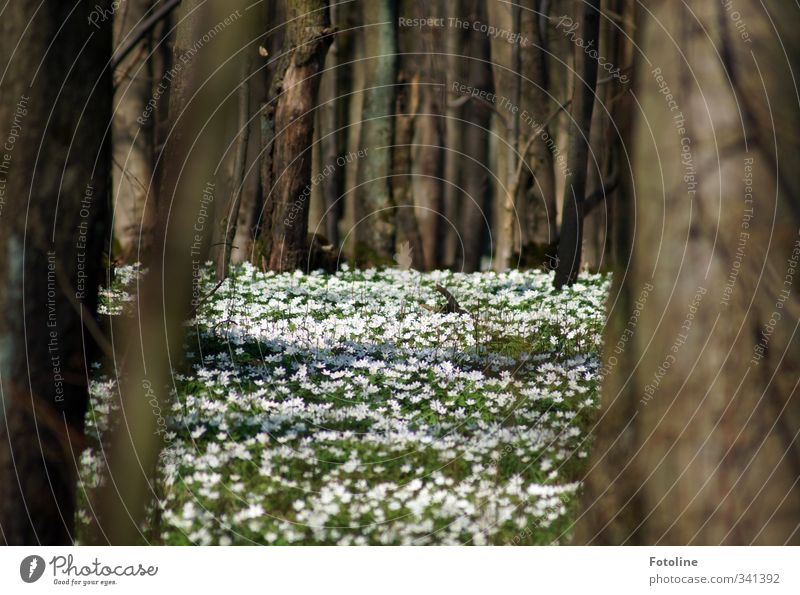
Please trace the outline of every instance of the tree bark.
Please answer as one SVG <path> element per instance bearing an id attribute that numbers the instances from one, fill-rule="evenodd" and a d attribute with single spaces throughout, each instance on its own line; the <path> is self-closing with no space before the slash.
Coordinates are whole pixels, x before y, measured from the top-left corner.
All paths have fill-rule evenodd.
<path id="1" fill-rule="evenodd" d="M 267 177 L 261 184 L 267 191 L 265 199 L 265 225 L 261 232 L 263 251 L 268 269 L 276 271 L 286 271 L 305 267 L 308 262 L 308 226 L 314 117 L 322 67 L 333 33 L 330 22 L 327 0 L 292 0 L 289 5 L 287 32 L 284 54 L 275 74 L 270 94 L 271 100 L 265 108 L 266 129 Z"/>
<path id="2" fill-rule="evenodd" d="M 443 36 L 438 28 L 425 28 L 416 34 L 416 46 L 408 51 L 417 53 L 407 59 L 416 61 L 419 80 L 420 113 L 414 120 L 414 136 L 412 152 L 412 191 L 417 219 L 424 249 L 424 259 L 420 259 L 426 271 L 441 267 L 443 254 L 445 229 L 447 222 L 444 216 L 444 153 L 445 133 L 443 116 L 446 100 L 445 80 L 442 54 L 444 50 Z M 446 20 L 449 15 L 445 1 L 435 0 L 424 5 L 417 3 L 415 16 L 422 18 L 433 16 Z M 419 54 L 421 48 L 425 53 Z"/>
<path id="3" fill-rule="evenodd" d="M 403 241 L 408 242 L 415 267 L 421 269 L 425 267 L 425 249 L 418 221 L 416 217 L 412 189 L 412 152 L 414 124 L 419 104 L 419 91 L 418 78 L 408 82 L 406 70 L 401 67 L 397 83 L 395 121 L 395 138 L 393 150 L 392 190 L 393 194 L 393 202 L 397 209 L 398 228 Z"/>
<path id="4" fill-rule="evenodd" d="M 132 345 L 120 371 L 119 404 L 125 420 L 111 436 L 106 483 L 101 488 L 92 507 L 99 515 L 89 540 L 96 544 L 132 545 L 146 542 L 143 526 L 148 503 L 154 498 L 153 479 L 162 442 L 167 439 L 167 417 L 171 407 L 169 393 L 174 373 L 179 369 L 186 333 L 185 322 L 205 293 L 199 278 L 208 256 L 208 240 L 213 228 L 213 204 L 217 197 L 215 180 L 232 135 L 228 125 L 237 102 L 229 100 L 241 82 L 237 52 L 257 51 L 247 43 L 253 38 L 245 2 L 210 3 L 203 0 L 184 0 L 179 8 L 174 65 L 181 64 L 181 77 L 174 77 L 170 100 L 170 119 L 172 124 L 162 155 L 164 166 L 153 255 L 147 275 L 138 284 L 137 317 L 121 321 L 122 346 Z"/>
<path id="5" fill-rule="evenodd" d="M 251 73 L 249 56 L 240 57 L 242 64 L 240 88 L 237 93 L 238 131 L 236 142 L 232 194 L 224 223 L 223 245 L 220 247 L 216 275 L 217 282 L 225 279 L 228 275 L 232 252 L 234 248 L 234 241 L 238 226 L 242 197 L 245 190 L 247 158 L 247 150 L 249 141 L 250 123 L 250 83 Z"/>
<path id="6" fill-rule="evenodd" d="M 366 71 L 359 149 L 367 154 L 357 160 L 357 186 L 355 190 L 356 223 L 356 259 L 369 264 L 390 264 L 394 253 L 396 226 L 396 212 L 392 205 L 390 176 L 392 164 L 391 158 L 394 124 L 396 61 L 397 49 L 395 7 L 392 0 L 373 0 L 363 5 L 364 22 L 365 57 L 370 64 L 364 67 Z"/>
<path id="7" fill-rule="evenodd" d="M 558 289 L 574 283 L 580 270 L 583 235 L 583 202 L 585 195 L 590 131 L 595 95 L 598 67 L 598 59 L 589 55 L 588 49 L 592 47 L 597 48 L 599 39 L 599 20 L 600 0 L 589 0 L 581 7 L 582 15 L 582 25 L 578 30 L 584 46 L 576 45 L 576 63 L 572 101 L 572 121 L 569 137 L 568 168 L 562 202 L 562 223 L 558 251 L 558 261 L 553 285 Z"/>
<path id="8" fill-rule="evenodd" d="M 526 0 L 521 3 L 520 31 L 523 36 L 520 42 L 521 102 L 520 129 L 518 143 L 520 150 L 527 145 L 531 135 L 536 135 L 526 155 L 520 155 L 518 159 L 524 159 L 523 178 L 515 196 L 516 210 L 519 224 L 512 226 L 512 232 L 519 236 L 512 244 L 518 248 L 517 256 L 512 259 L 512 264 L 528 267 L 539 267 L 547 264 L 555 254 L 558 234 L 556 223 L 556 197 L 553 150 L 555 142 L 548 125 L 543 124 L 561 99 L 554 99 L 549 92 L 545 46 L 547 41 L 541 36 L 540 19 L 544 3 L 540 0 Z"/>
<path id="9" fill-rule="evenodd" d="M 97 357 L 96 291 L 101 281 L 101 256 L 107 236 L 111 145 L 106 130 L 111 123 L 112 79 L 107 64 L 112 54 L 112 22 L 88 23 L 95 6 L 49 1 L 44 7 L 28 2 L 17 3 L 0 18 L 0 55 L 9 62 L 0 84 L 0 140 L 4 149 L 0 155 L 0 236 L 4 245 L 0 253 L 0 274 L 5 288 L 0 294 L 0 477 L 0 537 L 8 545 L 69 545 L 73 540 L 76 480 L 83 443 L 84 419 L 88 402 L 89 363 Z M 110 3 L 100 1 L 98 7 L 108 10 Z"/>
<path id="10" fill-rule="evenodd" d="M 797 445 L 800 410 L 797 379 L 800 372 L 800 303 L 797 292 L 800 247 L 800 179 L 793 174 L 800 166 L 796 135 L 800 122 L 792 73 L 800 68 L 800 40 L 791 34 L 797 8 L 788 3 L 762 4 L 754 0 L 736 2 L 749 42 L 721 3 L 695 3 L 691 8 L 662 0 L 650 3 L 637 24 L 641 54 L 636 73 L 637 95 L 641 108 L 633 127 L 636 220 L 623 229 L 625 243 L 634 245 L 626 272 L 615 276 L 614 305 L 607 328 L 601 415 L 575 536 L 576 543 L 651 545 L 772 545 L 800 543 L 800 452 Z"/>
<path id="11" fill-rule="evenodd" d="M 516 171 L 521 91 L 520 78 L 520 56 L 518 44 L 512 44 L 500 36 L 491 36 L 491 54 L 494 84 L 499 99 L 495 102 L 496 121 L 495 128 L 498 132 L 497 147 L 494 171 L 495 176 L 493 212 L 493 257 L 495 269 L 501 271 L 509 266 L 511 256 L 514 251 L 515 225 L 519 225 L 511 186 Z M 489 24 L 499 31 L 519 32 L 520 9 L 517 4 L 488 0 L 488 10 Z"/>
<path id="12" fill-rule="evenodd" d="M 487 92 L 493 91 L 489 36 L 470 28 L 454 27 L 448 33 L 448 62 L 446 88 L 449 100 L 447 108 L 444 204 L 448 222 L 456 226 L 454 232 L 447 225 L 444 243 L 444 265 L 465 272 L 479 271 L 487 237 L 490 237 L 488 205 L 490 185 L 489 143 L 492 109 L 483 103 L 459 97 L 452 88 L 454 83 L 465 84 L 472 88 Z M 487 22 L 486 0 L 461 0 L 458 13 L 465 16 L 468 22 Z"/>
<path id="13" fill-rule="evenodd" d="M 114 234 L 123 260 L 130 262 L 140 261 L 149 249 L 152 238 L 155 211 L 154 172 L 154 118 L 149 114 L 148 103 L 151 98 L 154 73 L 150 56 L 152 49 L 148 36 L 138 47 L 119 62 L 116 68 L 112 137 L 113 147 L 113 189 L 114 203 L 113 218 Z M 127 45 L 150 13 L 152 0 L 128 0 L 120 6 L 114 16 L 114 45 L 118 47 Z"/>
<path id="14" fill-rule="evenodd" d="M 349 89 L 350 55 L 352 32 L 337 33 L 327 54 L 324 71 L 321 77 L 319 95 L 318 122 L 315 146 L 317 153 L 315 172 L 322 174 L 321 183 L 314 185 L 311 199 L 319 204 L 319 225 L 308 228 L 310 233 L 322 233 L 333 246 L 339 246 L 339 224 L 344 210 L 343 199 L 345 171 L 339 159 L 345 153 L 347 130 L 347 116 L 349 100 Z M 346 19 L 348 13 L 338 6 L 331 6 L 331 20 L 337 30 L 349 28 Z"/>

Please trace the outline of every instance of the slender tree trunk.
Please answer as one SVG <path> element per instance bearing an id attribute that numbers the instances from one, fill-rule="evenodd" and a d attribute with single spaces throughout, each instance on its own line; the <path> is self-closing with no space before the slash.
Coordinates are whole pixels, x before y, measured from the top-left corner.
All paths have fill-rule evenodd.
<path id="1" fill-rule="evenodd" d="M 414 123 L 419 103 L 419 86 L 416 80 L 409 82 L 406 78 L 407 74 L 405 68 L 401 66 L 396 93 L 395 140 L 393 150 L 392 190 L 393 194 L 393 201 L 397 208 L 397 219 L 401 239 L 409 244 L 415 268 L 423 268 L 425 249 L 415 213 L 411 179 L 412 157 L 412 148 Z"/>
<path id="2" fill-rule="evenodd" d="M 495 167 L 494 218 L 493 232 L 494 266 L 496 270 L 505 270 L 509 265 L 511 256 L 515 249 L 514 242 L 515 235 L 514 226 L 519 226 L 512 186 L 516 173 L 521 91 L 520 78 L 520 59 L 519 44 L 510 44 L 507 39 L 494 35 L 491 40 L 491 55 L 494 78 L 494 86 L 498 96 L 495 106 L 497 114 L 496 130 L 501 131 L 497 144 Z M 488 0 L 488 10 L 489 24 L 499 31 L 519 32 L 520 8 L 517 4 Z"/>
<path id="3" fill-rule="evenodd" d="M 42 7 L 35 3 L 17 2 L 0 17 L 0 55 L 7 61 L 0 84 L 0 141 L 5 148 L 0 155 L 0 275 L 5 289 L 0 293 L 0 399 L 0 541 L 10 545 L 55 545 L 72 543 L 76 494 L 76 474 L 83 445 L 84 418 L 87 409 L 89 364 L 98 356 L 94 338 L 100 337 L 95 319 L 97 296 L 108 217 L 111 143 L 106 131 L 111 122 L 112 78 L 107 66 L 112 50 L 112 22 L 88 23 L 95 4 L 51 2 Z M 99 1 L 100 8 L 108 10 L 110 3 Z"/>
<path id="4" fill-rule="evenodd" d="M 260 241 L 261 231 L 266 223 L 264 217 L 264 198 L 269 189 L 264 187 L 264 183 L 269 181 L 268 167 L 269 163 L 268 141 L 267 110 L 269 103 L 268 91 L 279 62 L 284 38 L 286 18 L 284 2 L 268 2 L 249 9 L 247 14 L 252 14 L 254 10 L 258 10 L 258 21 L 264 23 L 265 37 L 260 41 L 255 70 L 256 77 L 251 87 L 251 104 L 259 106 L 259 117 L 252 119 L 248 153 L 252 160 L 249 166 L 248 190 L 243 196 L 234 244 L 238 248 L 232 255 L 232 262 L 241 262 L 248 261 L 261 267 L 265 262 Z"/>
<path id="5" fill-rule="evenodd" d="M 448 101 L 446 128 L 445 184 L 444 190 L 445 202 L 444 207 L 448 222 L 457 226 L 453 232 L 447 224 L 444 245 L 444 264 L 457 270 L 472 272 L 479 270 L 486 240 L 490 235 L 489 222 L 491 218 L 487 208 L 487 200 L 490 187 L 489 139 L 492 111 L 488 105 L 457 96 L 452 87 L 454 82 L 487 92 L 493 91 L 489 36 L 469 28 L 454 27 L 448 34 L 448 62 L 446 86 Z M 487 22 L 486 0 L 461 0 L 458 13 L 466 17 L 467 22 Z"/>
<path id="6" fill-rule="evenodd" d="M 590 131 L 598 69 L 598 60 L 586 51 L 591 47 L 597 48 L 599 39 L 599 18 L 600 0 L 588 0 L 581 8 L 582 16 L 582 25 L 578 30 L 583 43 L 583 47 L 576 45 L 576 63 L 571 112 L 572 116 L 569 139 L 568 167 L 562 204 L 562 223 L 559 241 L 558 260 L 554 282 L 555 287 L 559 289 L 566 285 L 573 285 L 580 271 L 583 234 L 583 203 L 586 192 L 586 179 Z"/>
<path id="7" fill-rule="evenodd" d="M 266 125 L 267 179 L 262 182 L 263 187 L 268 189 L 265 199 L 265 225 L 261 232 L 265 260 L 269 270 L 284 271 L 305 267 L 308 262 L 308 225 L 314 116 L 322 68 L 332 37 L 327 0 L 292 0 L 289 5 L 287 32 L 284 54 L 275 74 L 265 115 Z"/>
<path id="8" fill-rule="evenodd" d="M 224 221 L 223 245 L 219 248 L 216 276 L 217 281 L 224 279 L 228 274 L 239 219 L 239 214 L 246 180 L 247 150 L 249 141 L 250 123 L 250 78 L 251 72 L 249 55 L 240 57 L 242 63 L 240 87 L 237 94 L 238 98 L 237 110 L 238 114 L 238 136 L 236 140 L 232 193 L 229 206 Z"/>
<path id="9" fill-rule="evenodd" d="M 251 116 L 250 129 L 248 134 L 247 157 L 247 164 L 245 170 L 245 177 L 231 255 L 231 264 L 237 264 L 252 261 L 255 243 L 258 237 L 258 225 L 263 203 L 259 166 L 261 161 L 260 118 Z M 263 100 L 266 87 L 266 78 L 263 70 L 254 67 L 250 88 L 250 106 L 260 106 Z M 262 8 L 260 22 L 269 23 Z M 260 63 L 264 57 L 254 56 L 254 64 Z"/>
<path id="10" fill-rule="evenodd" d="M 446 65 L 444 82 L 446 103 L 443 107 L 444 113 L 445 139 L 443 203 L 442 207 L 447 223 L 443 232 L 442 263 L 445 267 L 454 268 L 461 259 L 461 239 L 459 202 L 460 198 L 460 176 L 461 158 L 459 154 L 463 149 L 462 137 L 465 127 L 462 123 L 465 101 L 455 95 L 452 87 L 453 83 L 465 82 L 468 65 L 467 39 L 468 31 L 460 27 L 448 27 L 444 33 L 445 55 L 443 59 Z M 457 0 L 454 4 L 455 14 L 469 18 L 470 0 Z"/>
<path id="11" fill-rule="evenodd" d="M 373 0 L 363 4 L 365 48 L 365 56 L 369 63 L 366 69 L 359 151 L 366 151 L 366 155 L 358 159 L 357 171 L 358 175 L 356 194 L 356 231 L 357 252 L 361 252 L 361 259 L 374 263 L 391 263 L 394 252 L 396 227 L 396 212 L 392 205 L 391 194 L 391 150 L 394 124 L 396 60 L 397 49 L 395 8 L 393 0 Z"/>
<path id="12" fill-rule="evenodd" d="M 139 261 L 150 247 L 154 222 L 155 206 L 153 178 L 155 153 L 154 148 L 154 119 L 148 106 L 151 96 L 154 71 L 149 57 L 152 50 L 151 44 L 146 41 L 141 43 L 116 67 L 115 78 L 114 115 L 112 132 L 113 152 L 113 187 L 114 205 L 113 216 L 114 236 L 118 243 L 121 257 L 127 261 Z M 114 16 L 114 46 L 124 45 L 149 14 L 152 4 L 151 0 L 127 0 L 117 10 Z"/>
<path id="13" fill-rule="evenodd" d="M 626 274 L 615 276 L 617 299 L 607 327 L 602 413 L 575 536 L 580 544 L 685 545 L 800 544 L 800 452 L 796 444 L 800 423 L 800 360 L 798 270 L 800 251 L 800 179 L 794 174 L 800 166 L 796 135 L 800 122 L 793 76 L 800 66 L 800 40 L 792 34 L 797 8 L 789 3 L 764 4 L 750 0 L 735 3 L 751 42 L 745 40 L 723 4 L 708 2 L 685 6 L 662 0 L 650 3 L 637 24 L 641 54 L 636 75 L 640 109 L 633 130 L 633 163 L 636 185 L 635 225 L 624 227 L 624 244 L 634 244 Z"/>
<path id="14" fill-rule="evenodd" d="M 599 70 L 598 92 L 593 113 L 590 137 L 590 152 L 587 175 L 587 196 L 591 195 L 615 183 L 619 186 L 622 170 L 626 167 L 625 148 L 621 143 L 620 133 L 629 119 L 629 106 L 622 107 L 628 93 L 630 73 L 621 72 L 630 64 L 626 54 L 626 46 L 634 35 L 633 28 L 625 23 L 632 15 L 624 0 L 607 0 L 604 4 L 605 17 L 600 20 L 600 44 L 604 56 L 608 56 L 612 70 L 619 66 L 621 74 L 613 76 L 606 70 Z M 620 190 L 615 190 L 606 200 L 584 215 L 584 246 L 583 259 L 587 268 L 595 271 L 608 270 L 613 264 L 611 249 L 611 232 L 614 221 L 613 212 L 613 201 Z"/>
<path id="15" fill-rule="evenodd" d="M 511 263 L 531 267 L 546 265 L 555 254 L 558 234 L 556 223 L 556 197 L 553 150 L 555 142 L 548 125 L 543 125 L 561 98 L 554 100 L 549 95 L 545 46 L 547 40 L 541 35 L 540 20 L 544 2 L 540 0 L 526 0 L 521 3 L 521 50 L 520 65 L 522 78 L 521 87 L 521 110 L 518 145 L 521 152 L 525 146 L 529 146 L 528 154 L 518 156 L 525 160 L 522 170 L 522 179 L 515 198 L 520 224 L 512 227 L 513 232 L 520 236 L 513 243 L 520 250 Z M 529 145 L 532 134 L 535 138 Z"/>
<path id="16" fill-rule="evenodd" d="M 348 75 L 350 65 L 346 64 L 348 60 L 351 32 L 337 34 L 328 52 L 325 63 L 325 69 L 321 77 L 319 96 L 319 107 L 317 113 L 315 175 L 321 175 L 320 182 L 314 185 L 312 192 L 312 203 L 318 205 L 318 224 L 309 228 L 309 232 L 320 233 L 335 247 L 339 244 L 339 221 L 344 208 L 341 199 L 344 188 L 345 171 L 338 159 L 343 155 L 346 142 L 346 126 Z M 339 6 L 331 6 L 331 21 L 337 29 L 347 29 L 340 25 L 346 15 Z"/>
<path id="17" fill-rule="evenodd" d="M 416 34 L 416 43 L 411 51 L 417 54 L 409 59 L 416 61 L 419 78 L 420 113 L 414 120 L 414 145 L 412 151 L 412 193 L 416 207 L 415 212 L 418 221 L 424 249 L 423 267 L 427 270 L 432 270 L 440 267 L 442 262 L 446 221 L 444 214 L 444 158 L 445 130 L 443 116 L 446 103 L 445 75 L 443 67 L 444 37 L 438 28 L 425 28 Z M 416 2 L 416 17 L 421 18 L 433 16 L 446 20 L 450 13 L 442 0 L 434 0 L 423 4 Z M 422 56 L 420 50 L 426 52 Z"/>

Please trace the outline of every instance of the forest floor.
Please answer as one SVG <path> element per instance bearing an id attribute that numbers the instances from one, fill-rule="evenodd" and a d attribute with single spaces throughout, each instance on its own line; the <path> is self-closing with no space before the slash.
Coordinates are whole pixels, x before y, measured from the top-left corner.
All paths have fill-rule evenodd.
<path id="1" fill-rule="evenodd" d="M 574 513 L 575 497 L 589 451 L 589 428 L 598 404 L 599 354 L 609 278 L 585 273 L 571 289 L 558 293 L 551 289 L 552 274 L 537 271 L 469 274 L 391 270 L 343 270 L 336 274 L 265 274 L 246 264 L 238 268 L 202 307 L 187 336 L 187 360 L 168 420 L 167 445 L 161 455 L 157 484 L 159 503 L 150 513 L 146 531 L 153 544 L 545 544 L 565 542 Z M 117 390 L 104 369 L 98 367 L 88 421 L 93 444 L 83 455 L 81 492 L 102 482 L 100 441 L 105 437 Z M 129 293 L 136 268 L 118 268 L 116 284 L 104 293 L 106 313 L 118 316 L 132 297 Z M 445 313 L 437 283 L 452 293 L 466 313 Z M 87 524 L 89 512 L 84 506 L 78 520 Z M 213 286 L 210 269 L 204 281 L 208 292 Z"/>

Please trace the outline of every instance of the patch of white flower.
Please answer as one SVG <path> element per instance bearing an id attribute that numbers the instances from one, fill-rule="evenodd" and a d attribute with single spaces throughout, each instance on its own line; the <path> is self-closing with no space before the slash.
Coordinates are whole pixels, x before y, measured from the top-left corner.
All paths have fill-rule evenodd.
<path id="1" fill-rule="evenodd" d="M 599 351 L 609 279 L 601 275 L 583 275 L 571 291 L 553 292 L 551 274 L 536 271 L 468 274 L 390 270 L 342 271 L 334 275 L 264 273 L 244 264 L 213 294 L 191 325 L 188 372 L 177 376 L 180 385 L 168 421 L 171 438 L 161 456 L 158 480 L 158 514 L 153 514 L 151 530 L 165 544 L 459 544 L 556 543 L 568 537 L 570 510 L 590 445 L 585 431 L 598 398 Z M 116 385 L 100 377 L 94 382 L 90 429 L 103 436 Z M 84 454 L 83 482 L 88 489 L 102 481 L 100 454 L 96 448 Z M 437 283 L 447 287 L 467 314 L 438 313 L 444 299 L 434 290 Z"/>

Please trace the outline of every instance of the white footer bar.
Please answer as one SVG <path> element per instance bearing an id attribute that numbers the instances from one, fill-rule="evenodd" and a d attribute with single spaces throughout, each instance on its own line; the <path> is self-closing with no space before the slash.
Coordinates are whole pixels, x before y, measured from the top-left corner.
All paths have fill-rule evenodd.
<path id="1" fill-rule="evenodd" d="M 447 593 L 468 594 L 572 592 L 628 594 L 655 593 L 800 594 L 800 548 L 776 547 L 746 548 L 633 547 L 619 548 L 580 547 L 416 548 L 339 548 L 331 547 L 257 548 L 186 547 L 182 548 L 140 547 L 97 548 L 11 547 L 0 549 L 0 593 L 59 593 L 100 592 L 112 594 L 187 593 L 167 589 L 196 589 L 195 593 L 219 593 L 225 595 L 254 592 L 267 593 L 329 595 Z"/>

